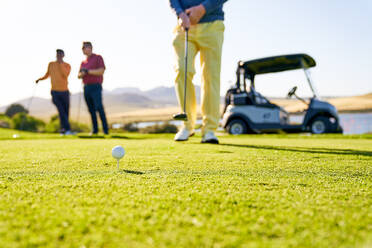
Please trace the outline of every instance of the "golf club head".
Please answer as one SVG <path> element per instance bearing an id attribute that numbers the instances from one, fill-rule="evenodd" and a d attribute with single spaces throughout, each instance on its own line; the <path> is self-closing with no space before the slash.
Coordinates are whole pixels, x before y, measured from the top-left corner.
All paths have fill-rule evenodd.
<path id="1" fill-rule="evenodd" d="M 187 115 L 186 113 L 180 113 L 178 114 L 174 114 L 173 117 L 174 120 L 186 121 L 188 120 Z"/>

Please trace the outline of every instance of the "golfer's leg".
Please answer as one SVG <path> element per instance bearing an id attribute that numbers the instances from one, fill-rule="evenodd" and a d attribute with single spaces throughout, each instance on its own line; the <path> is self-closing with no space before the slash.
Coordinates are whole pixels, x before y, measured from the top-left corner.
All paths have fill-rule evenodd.
<path id="1" fill-rule="evenodd" d="M 193 39 L 194 35 L 192 29 L 189 32 L 188 57 L 187 81 L 186 98 L 186 112 L 188 116 L 188 120 L 185 124 L 185 127 L 192 132 L 194 129 L 195 124 L 197 115 L 197 106 L 195 94 L 195 88 L 192 82 L 192 80 L 195 74 L 195 68 L 194 64 L 196 55 L 198 51 Z M 175 32 L 175 38 L 173 42 L 173 46 L 175 50 L 176 57 L 176 61 L 175 70 L 176 74 L 175 85 L 178 101 L 183 111 L 184 108 L 184 96 L 185 64 L 185 32 L 181 28 L 177 28 Z"/>
<path id="2" fill-rule="evenodd" d="M 92 133 L 98 133 L 98 127 L 96 113 L 93 99 L 91 95 L 91 90 L 89 87 L 85 86 L 84 89 L 84 96 L 87 106 L 88 109 L 91 116 L 92 123 L 93 129 Z"/>
<path id="3" fill-rule="evenodd" d="M 63 92 L 61 96 L 62 103 L 63 109 L 64 121 L 63 119 L 65 129 L 68 131 L 72 128 L 70 128 L 69 117 L 69 109 L 70 95 L 68 91 L 67 92 Z"/>
<path id="4" fill-rule="evenodd" d="M 220 80 L 221 64 L 222 46 L 224 38 L 224 25 L 222 21 L 216 21 L 214 22 L 199 25 L 202 30 L 200 30 L 201 36 L 199 40 L 200 42 L 200 55 L 202 70 L 202 79 L 201 106 L 203 118 L 202 135 L 210 131 L 215 131 L 218 127 L 220 116 Z"/>
<path id="5" fill-rule="evenodd" d="M 104 133 L 107 134 L 108 134 L 108 126 L 106 117 L 103 105 L 102 98 L 102 87 L 100 84 L 95 91 L 94 94 L 94 99 L 96 110 L 98 111 L 102 124 Z"/>
<path id="6" fill-rule="evenodd" d="M 60 123 L 61 131 L 67 131 L 65 126 L 64 117 L 64 109 L 63 104 L 60 97 L 59 92 L 52 92 L 52 101 L 56 107 L 58 112 L 59 118 Z"/>

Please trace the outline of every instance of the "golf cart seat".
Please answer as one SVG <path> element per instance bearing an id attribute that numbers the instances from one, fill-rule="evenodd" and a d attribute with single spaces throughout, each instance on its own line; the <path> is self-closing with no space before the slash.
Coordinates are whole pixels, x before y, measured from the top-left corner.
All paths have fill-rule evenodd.
<path id="1" fill-rule="evenodd" d="M 253 89 L 249 92 L 243 91 L 244 92 L 240 92 L 235 88 L 229 90 L 228 91 L 225 98 L 225 106 L 230 105 L 228 104 L 239 105 L 253 105 L 261 107 L 277 108 L 281 108 L 279 106 L 271 102 L 261 94 Z"/>
<path id="2" fill-rule="evenodd" d="M 252 104 L 261 107 L 278 108 L 279 108 L 279 106 L 273 103 L 272 103 L 266 98 L 261 94 L 253 89 L 251 89 L 251 90 L 248 94 L 248 95 L 252 102 Z"/>

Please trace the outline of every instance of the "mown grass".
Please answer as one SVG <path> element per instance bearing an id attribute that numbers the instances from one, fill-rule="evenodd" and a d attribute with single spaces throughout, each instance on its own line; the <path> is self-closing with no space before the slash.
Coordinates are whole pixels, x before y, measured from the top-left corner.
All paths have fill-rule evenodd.
<path id="1" fill-rule="evenodd" d="M 372 142 L 369 136 L 342 136 L 338 135 L 310 137 L 301 135 L 231 136 L 220 136 L 221 146 L 201 144 L 198 136 L 185 143 L 174 143 L 171 135 L 148 135 L 132 134 L 101 139 L 61 138 L 56 135 L 38 135 L 22 133 L 21 139 L 12 139 L 5 130 L 0 131 L 0 247 L 326 247 L 368 247 L 372 245 Z M 117 171 L 115 162 L 111 157 L 111 148 L 116 145 L 123 145 L 127 153 L 121 164 L 121 170 Z"/>

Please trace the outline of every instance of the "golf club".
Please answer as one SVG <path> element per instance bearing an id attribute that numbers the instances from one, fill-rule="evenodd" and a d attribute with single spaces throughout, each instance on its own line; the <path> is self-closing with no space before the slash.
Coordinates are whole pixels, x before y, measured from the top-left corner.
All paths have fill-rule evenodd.
<path id="1" fill-rule="evenodd" d="M 76 121 L 78 124 L 80 119 L 81 103 L 81 99 L 84 91 L 83 87 L 83 83 L 82 86 L 81 92 L 77 93 L 79 94 L 78 97 L 78 103 L 77 116 Z"/>
<path id="2" fill-rule="evenodd" d="M 30 109 L 34 96 L 35 96 L 37 84 L 34 84 L 33 89 L 32 95 L 28 102 L 27 107 L 27 109 L 30 113 Z"/>
<path id="3" fill-rule="evenodd" d="M 27 104 L 26 110 L 28 111 L 28 115 L 30 113 L 30 109 L 34 96 L 35 96 L 37 84 L 34 84 L 33 89 L 32 95 Z M 23 118 L 20 126 L 20 130 L 23 130 L 24 128 L 24 120 Z"/>
<path id="4" fill-rule="evenodd" d="M 186 112 L 186 100 L 187 82 L 187 78 L 188 52 L 188 28 L 186 28 L 185 31 L 185 69 L 184 89 L 184 100 L 183 111 L 184 112 L 173 115 L 173 119 L 176 120 L 187 121 L 188 119 Z"/>

